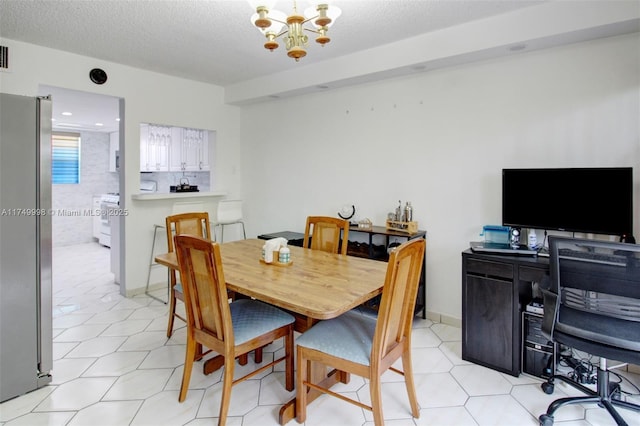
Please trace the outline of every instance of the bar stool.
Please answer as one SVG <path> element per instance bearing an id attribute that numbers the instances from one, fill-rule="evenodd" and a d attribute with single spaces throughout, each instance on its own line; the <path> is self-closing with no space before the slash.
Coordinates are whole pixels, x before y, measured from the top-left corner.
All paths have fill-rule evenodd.
<path id="1" fill-rule="evenodd" d="M 244 239 L 246 239 L 246 235 L 245 226 L 243 221 L 242 200 L 223 200 L 218 203 L 215 227 L 220 226 L 221 230 L 220 244 L 223 242 L 224 225 L 241 224 L 243 232 Z"/>
<path id="2" fill-rule="evenodd" d="M 168 303 L 170 295 L 170 289 L 168 285 L 167 300 L 163 300 L 157 297 L 149 292 L 150 279 L 153 266 L 162 266 L 154 261 L 155 255 L 155 249 L 157 237 L 157 233 L 159 229 L 165 229 L 165 225 L 154 224 L 154 231 L 151 250 L 150 258 L 147 277 L 147 281 L 145 290 L 145 294 L 154 299 L 166 304 Z"/>

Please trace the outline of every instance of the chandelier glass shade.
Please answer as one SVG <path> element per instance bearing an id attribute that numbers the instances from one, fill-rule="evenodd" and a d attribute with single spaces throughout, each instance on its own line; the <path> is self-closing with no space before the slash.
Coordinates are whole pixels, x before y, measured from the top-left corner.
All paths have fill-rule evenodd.
<path id="1" fill-rule="evenodd" d="M 293 11 L 289 15 L 274 9 L 276 1 L 272 0 L 248 0 L 256 12 L 251 17 L 252 24 L 263 34 L 266 39 L 264 47 L 272 52 L 279 47 L 278 39 L 282 37 L 289 57 L 293 58 L 297 61 L 305 56 L 309 38 L 306 32 L 316 33 L 316 42 L 323 46 L 332 40 L 327 36 L 328 30 L 333 24 L 340 14 L 341 10 L 335 6 L 329 5 L 328 0 L 322 0 L 311 2 L 313 5 L 304 10 L 304 15 L 299 14 L 297 10 L 297 2 L 293 0 Z"/>

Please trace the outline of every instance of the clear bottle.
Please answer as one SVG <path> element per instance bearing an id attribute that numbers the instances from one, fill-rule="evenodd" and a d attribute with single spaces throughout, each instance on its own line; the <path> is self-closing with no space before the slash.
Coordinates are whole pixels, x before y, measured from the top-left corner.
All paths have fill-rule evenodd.
<path id="1" fill-rule="evenodd" d="M 398 206 L 395 211 L 395 220 L 397 221 L 401 221 L 402 219 L 402 211 L 401 200 L 399 200 L 399 202 Z"/>
<path id="2" fill-rule="evenodd" d="M 535 249 L 537 245 L 537 235 L 536 237 L 535 229 L 531 229 L 529 232 L 528 237 L 528 247 L 532 249 Z"/>
<path id="3" fill-rule="evenodd" d="M 412 222 L 413 210 L 410 202 L 407 202 L 405 206 L 405 212 L 404 214 L 406 223 L 407 222 Z"/>

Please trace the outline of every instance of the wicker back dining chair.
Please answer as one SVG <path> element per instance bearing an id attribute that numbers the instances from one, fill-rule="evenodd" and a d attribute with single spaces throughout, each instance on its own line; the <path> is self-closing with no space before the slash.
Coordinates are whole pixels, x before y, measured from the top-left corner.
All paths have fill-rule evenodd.
<path id="1" fill-rule="evenodd" d="M 346 255 L 348 244 L 349 222 L 343 219 L 325 216 L 307 216 L 304 237 L 302 247 L 336 254 Z M 309 328 L 318 321 L 318 320 L 295 313 L 291 313 L 296 317 L 296 321 L 300 324 L 307 324 L 303 327 Z"/>
<path id="2" fill-rule="evenodd" d="M 414 383 L 411 358 L 411 334 L 414 310 L 426 243 L 424 239 L 413 239 L 403 244 L 391 253 L 387 269 L 380 307 L 377 318 L 351 311 L 331 320 L 319 322 L 297 339 L 297 382 L 296 413 L 298 422 L 302 423 L 306 420 L 307 390 L 312 389 L 331 395 L 373 412 L 375 426 L 384 425 L 381 396 L 381 375 L 388 369 L 404 376 L 405 383 L 413 417 L 419 418 L 419 410 Z M 371 407 L 311 382 L 310 365 L 313 361 L 339 370 L 366 378 L 370 381 Z M 402 358 L 402 371 L 392 367 L 395 361 Z"/>
<path id="3" fill-rule="evenodd" d="M 339 218 L 320 216 L 308 216 L 306 222 L 303 244 L 303 248 L 308 248 L 346 255 L 347 253 L 349 226 L 349 221 Z"/>
<path id="4" fill-rule="evenodd" d="M 252 377 L 280 362 L 285 360 L 285 387 L 289 392 L 294 389 L 293 345 L 294 341 L 293 329 L 294 317 L 273 306 L 251 299 L 242 299 L 229 303 L 219 244 L 202 238 L 186 235 L 176 235 L 175 240 L 177 258 L 182 279 L 187 318 L 187 341 L 184 370 L 178 401 L 183 402 L 187 395 L 193 363 L 213 351 L 224 357 L 224 369 L 222 381 L 222 393 L 218 424 L 225 425 L 233 385 Z M 255 349 L 271 343 L 281 337 L 285 339 L 284 343 L 285 355 L 239 378 L 234 380 L 235 359 Z M 198 344 L 209 349 L 203 353 L 199 350 Z"/>
<path id="5" fill-rule="evenodd" d="M 167 242 L 168 252 L 174 252 L 174 235 L 185 234 L 197 236 L 205 238 L 211 238 L 211 231 L 208 212 L 188 212 L 186 213 L 175 214 L 166 217 L 166 222 Z M 176 300 L 180 300 L 184 301 L 182 284 L 178 282 L 176 269 L 169 269 L 169 317 L 167 331 L 167 337 L 171 337 L 173 332 L 174 320 L 176 317 L 184 321 L 187 321 L 180 314 L 176 313 Z"/>

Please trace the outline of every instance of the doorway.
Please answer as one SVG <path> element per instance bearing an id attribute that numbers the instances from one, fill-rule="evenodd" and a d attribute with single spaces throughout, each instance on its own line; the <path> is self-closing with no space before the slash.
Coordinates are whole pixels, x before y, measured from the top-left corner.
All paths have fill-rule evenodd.
<path id="1" fill-rule="evenodd" d="M 78 148 L 78 182 L 61 184 L 53 183 L 51 188 L 52 202 L 52 248 L 95 244 L 91 251 L 98 256 L 107 256 L 106 260 L 95 265 L 107 265 L 108 271 L 98 271 L 114 273 L 114 282 L 119 285 L 120 269 L 119 255 L 122 251 L 120 238 L 112 239 L 104 238 L 105 224 L 101 211 L 103 199 L 108 195 L 112 199 L 119 196 L 123 173 L 117 165 L 116 159 L 122 161 L 120 147 L 121 143 L 120 124 L 123 114 L 123 100 L 115 97 L 40 84 L 38 92 L 40 96 L 52 95 L 52 134 L 76 135 L 80 142 Z"/>

